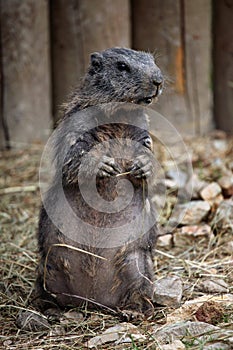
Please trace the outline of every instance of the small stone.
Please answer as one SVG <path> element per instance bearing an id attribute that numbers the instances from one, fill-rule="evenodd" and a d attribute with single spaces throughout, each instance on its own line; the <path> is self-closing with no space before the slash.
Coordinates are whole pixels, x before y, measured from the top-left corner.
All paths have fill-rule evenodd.
<path id="1" fill-rule="evenodd" d="M 183 290 L 182 286 L 182 282 L 180 278 L 176 276 L 172 276 L 174 277 L 166 277 L 162 278 L 154 283 L 155 290 L 154 294 L 153 301 L 158 304 L 173 307 L 179 307 L 181 301 Z"/>
<path id="2" fill-rule="evenodd" d="M 74 311 L 69 311 L 65 313 L 64 312 L 62 319 L 60 320 L 61 324 L 69 324 L 73 322 L 74 323 L 80 324 L 83 320 L 83 318 L 84 318 L 82 313 Z"/>
<path id="3" fill-rule="evenodd" d="M 201 282 L 199 286 L 199 290 L 206 293 L 219 293 L 217 294 L 228 293 L 229 291 L 228 286 L 226 282 L 223 280 L 219 279 L 217 280 L 205 280 Z"/>
<path id="4" fill-rule="evenodd" d="M 188 177 L 186 173 L 180 170 L 176 169 L 169 169 L 166 173 L 166 177 L 174 181 L 176 187 L 178 188 L 185 187 L 185 185 L 187 181 Z"/>
<path id="5" fill-rule="evenodd" d="M 204 239 L 208 242 L 213 236 L 213 234 L 210 226 L 206 224 L 202 225 L 184 226 L 181 228 L 176 230 L 174 234 L 174 238 L 173 241 L 175 246 L 184 246 L 184 244 L 188 244 L 189 245 Z"/>
<path id="6" fill-rule="evenodd" d="M 214 230 L 223 232 L 233 232 L 233 198 L 230 199 L 222 201 L 218 208 L 212 221 L 211 224 Z"/>
<path id="7" fill-rule="evenodd" d="M 219 195 L 214 198 L 214 199 L 209 201 L 210 205 L 215 209 L 217 209 L 218 205 L 224 200 L 224 198 L 222 194 L 219 194 Z"/>
<path id="8" fill-rule="evenodd" d="M 222 342 L 214 342 L 216 343 L 211 342 L 211 344 L 204 345 L 203 350 L 229 350 L 233 349 L 227 344 Z"/>
<path id="9" fill-rule="evenodd" d="M 218 139 L 217 141 L 217 139 L 213 141 L 213 145 L 216 150 L 222 152 L 226 153 L 225 152 L 227 151 L 228 145 L 227 140 L 223 139 Z"/>
<path id="10" fill-rule="evenodd" d="M 168 234 L 160 236 L 159 235 L 157 242 L 157 246 L 160 247 L 170 247 L 172 246 L 172 242 L 173 236 L 172 234 Z"/>
<path id="11" fill-rule="evenodd" d="M 165 179 L 164 182 L 164 184 L 167 189 L 171 189 L 176 190 L 178 188 L 177 184 L 174 180 L 170 179 Z"/>
<path id="12" fill-rule="evenodd" d="M 162 194 L 157 194 L 153 196 L 152 201 L 157 211 L 160 211 L 162 207 L 163 209 L 165 205 L 165 200 L 163 192 Z"/>
<path id="13" fill-rule="evenodd" d="M 224 314 L 224 310 L 222 306 L 220 304 L 213 301 L 207 301 L 200 306 L 195 313 L 196 319 L 199 321 L 215 325 L 222 321 L 223 319 Z"/>
<path id="14" fill-rule="evenodd" d="M 170 219 L 171 225 L 177 225 L 179 224 L 184 225 L 194 225 L 199 223 L 206 217 L 209 212 L 211 208 L 209 203 L 205 201 L 192 201 L 190 202 L 176 205 L 172 213 L 172 217 Z"/>
<path id="15" fill-rule="evenodd" d="M 221 193 L 222 192 L 221 188 L 218 183 L 214 182 L 211 183 L 201 190 L 200 194 L 202 198 L 203 199 L 211 204 L 211 205 L 218 204 L 223 200 L 223 197 Z"/>
<path id="16" fill-rule="evenodd" d="M 158 330 L 155 326 L 154 330 L 153 335 L 158 342 L 172 342 L 176 339 L 182 339 L 186 336 L 192 337 L 196 337 L 200 335 L 204 335 L 206 333 L 211 334 L 208 332 L 213 332 L 219 330 L 220 328 L 207 323 L 201 322 L 181 321 L 183 322 L 179 322 L 171 324 L 166 325 L 161 328 L 161 326 Z"/>
<path id="17" fill-rule="evenodd" d="M 175 341 L 169 344 L 161 345 L 159 347 L 160 350 L 185 350 L 186 348 L 184 344 L 179 340 L 175 340 Z"/>
<path id="18" fill-rule="evenodd" d="M 233 175 L 231 176 L 230 176 L 224 175 L 226 176 L 222 176 L 218 181 L 218 184 L 221 186 L 223 193 L 225 197 L 229 197 L 233 196 Z"/>
<path id="19" fill-rule="evenodd" d="M 64 335 L 66 334 L 65 326 L 64 328 L 63 325 L 59 325 L 61 324 L 57 325 L 56 325 L 51 328 L 49 334 L 50 337 L 54 337 Z"/>
<path id="20" fill-rule="evenodd" d="M 48 322 L 46 317 L 37 312 L 28 310 L 27 311 L 23 311 L 19 313 L 16 320 L 16 324 L 18 328 L 28 331 L 43 331 L 47 330 L 47 332 L 50 328 L 50 326 Z"/>
<path id="21" fill-rule="evenodd" d="M 226 329 L 222 328 L 211 334 L 211 337 L 206 337 L 200 336 L 195 343 L 195 344 L 199 344 L 203 343 L 203 339 L 205 345 L 202 350 L 232 350 L 233 348 L 233 331 Z M 217 347 L 220 346 L 222 347 Z"/>
<path id="22" fill-rule="evenodd" d="M 133 338 L 133 340 L 135 340 L 139 341 L 143 341 L 147 338 L 145 336 L 141 334 L 136 326 L 130 323 L 123 322 L 107 329 L 101 334 L 92 338 L 86 343 L 86 347 L 91 348 L 95 348 L 100 345 L 111 342 L 114 342 L 115 344 L 126 343 L 131 343 Z"/>
<path id="23" fill-rule="evenodd" d="M 192 190 L 192 197 L 193 199 L 197 199 L 200 198 L 200 192 L 203 188 L 207 186 L 208 184 L 207 182 L 200 179 L 197 174 L 193 173 L 193 174 L 188 183 L 191 186 Z"/>

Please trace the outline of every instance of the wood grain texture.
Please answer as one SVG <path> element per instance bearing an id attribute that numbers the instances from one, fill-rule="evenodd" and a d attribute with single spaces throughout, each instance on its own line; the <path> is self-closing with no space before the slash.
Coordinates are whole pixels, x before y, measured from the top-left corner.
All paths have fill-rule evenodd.
<path id="1" fill-rule="evenodd" d="M 167 80 L 166 88 L 158 103 L 154 108 L 175 125 L 179 132 L 193 135 L 204 133 L 212 128 L 212 93 L 210 85 L 211 63 L 211 0 L 198 0 L 194 2 L 187 0 L 174 1 L 170 0 L 132 0 L 133 36 L 133 48 L 154 52 L 158 54 L 158 64 L 165 73 Z"/>
<path id="2" fill-rule="evenodd" d="M 68 0 L 51 0 L 51 20 L 52 26 L 51 30 L 52 46 L 53 76 L 53 107 L 55 118 L 57 120 L 59 106 L 64 102 L 74 86 L 78 83 L 81 77 L 83 76 L 89 62 L 89 57 L 92 52 L 97 51 L 116 46 L 130 47 L 130 11 L 129 0 L 119 0 L 115 1 L 107 0 Z"/>
<path id="3" fill-rule="evenodd" d="M 220 1 L 214 0 L 214 21 L 213 25 L 214 33 L 214 45 L 213 49 L 214 59 L 214 99 L 215 103 L 214 112 L 217 127 L 231 133 L 233 132 L 233 39 L 233 0 Z"/>
<path id="4" fill-rule="evenodd" d="M 44 142 L 49 134 L 50 122 L 50 82 L 49 59 L 48 7 L 46 0 L 40 0 L 36 1 L 32 0 L 11 0 L 7 1 L 1 1 L 2 57 L 2 67 L 4 78 L 3 91 L 2 95 L 3 99 L 3 116 L 8 129 L 10 142 L 10 146 L 23 146 L 35 142 Z"/>

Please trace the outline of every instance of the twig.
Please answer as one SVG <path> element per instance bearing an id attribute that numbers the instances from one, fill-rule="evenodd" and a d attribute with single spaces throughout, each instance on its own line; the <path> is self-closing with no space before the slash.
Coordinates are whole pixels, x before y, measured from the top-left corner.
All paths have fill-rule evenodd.
<path id="1" fill-rule="evenodd" d="M 29 185 L 27 186 L 19 186 L 11 187 L 0 189 L 0 195 L 10 194 L 22 192 L 32 192 L 36 191 L 39 187 L 38 185 Z"/>
<path id="2" fill-rule="evenodd" d="M 73 297 L 78 299 L 82 299 L 81 300 L 89 302 L 106 309 L 114 313 L 115 314 L 117 314 L 117 312 L 113 309 L 107 306 L 97 302 L 91 299 L 90 299 L 76 295 L 71 294 L 67 293 L 60 293 L 58 294 L 64 295 L 69 297 Z"/>
<path id="3" fill-rule="evenodd" d="M 17 261 L 12 260 L 8 259 L 0 259 L 0 263 L 8 263 L 15 264 L 30 270 L 32 271 L 36 270 L 30 266 L 28 266 Z"/>
<path id="4" fill-rule="evenodd" d="M 130 174 L 132 172 L 130 171 L 122 173 L 116 175 L 116 177 L 118 177 Z"/>

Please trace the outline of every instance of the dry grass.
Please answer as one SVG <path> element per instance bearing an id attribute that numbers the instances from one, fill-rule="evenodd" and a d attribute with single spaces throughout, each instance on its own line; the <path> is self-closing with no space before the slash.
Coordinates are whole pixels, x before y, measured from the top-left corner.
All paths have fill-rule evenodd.
<path id="1" fill-rule="evenodd" d="M 54 323 L 49 332 L 27 332 L 18 329 L 15 323 L 18 312 L 28 308 L 28 300 L 32 291 L 35 278 L 35 270 L 37 263 L 37 255 L 36 234 L 40 201 L 40 195 L 38 187 L 38 168 L 42 149 L 38 146 L 34 146 L 29 149 L 22 151 L 11 151 L 3 152 L 0 157 L 0 221 L 1 235 L 0 258 L 1 267 L 0 294 L 0 324 L 1 332 L 0 349 L 31 349 L 35 350 L 72 349 L 83 349 L 85 341 L 121 321 L 117 316 L 100 311 L 91 312 L 85 309 L 81 310 L 81 321 L 63 319 L 60 323 Z M 196 287 L 202 277 L 215 277 L 224 279 L 229 285 L 233 286 L 233 261 L 232 256 L 229 252 L 229 244 L 232 240 L 232 232 L 224 233 L 219 232 L 211 242 L 201 241 L 191 246 L 181 247 L 171 247 L 167 249 L 157 248 L 156 274 L 159 278 L 168 275 L 177 275 L 181 277 L 185 286 L 183 301 L 203 295 Z M 156 341 L 152 335 L 152 326 L 156 324 L 162 324 L 166 322 L 166 315 L 171 311 L 167 308 L 158 307 L 156 315 L 153 320 L 143 321 L 137 321 L 141 333 L 145 334 L 147 339 L 144 343 L 126 344 L 116 346 L 107 344 L 101 349 L 156 349 Z M 225 311 L 224 328 L 233 329 L 233 307 L 228 307 Z M 203 155 L 198 142 L 198 153 L 204 163 Z M 229 156 L 233 160 L 233 153 L 230 149 Z M 199 349 L 195 345 L 188 347 L 186 348 Z M 233 288 L 231 287 L 229 292 L 233 293 Z"/>

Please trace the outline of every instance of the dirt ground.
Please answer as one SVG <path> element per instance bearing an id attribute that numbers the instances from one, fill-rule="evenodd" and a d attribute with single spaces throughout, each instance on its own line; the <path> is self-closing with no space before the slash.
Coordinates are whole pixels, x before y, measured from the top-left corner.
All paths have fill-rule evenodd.
<path id="1" fill-rule="evenodd" d="M 35 279 L 35 270 L 38 262 L 36 235 L 40 202 L 40 193 L 38 183 L 38 170 L 42 148 L 36 144 L 25 150 L 3 151 L 0 156 L 0 224 L 1 239 L 0 254 L 0 327 L 1 331 L 0 340 L 0 349 L 31 349 L 35 350 L 54 349 L 84 349 L 87 341 L 112 326 L 119 324 L 123 321 L 116 315 L 111 315 L 100 310 L 92 311 L 85 309 L 71 311 L 58 322 L 51 322 L 49 329 L 44 331 L 27 331 L 19 329 L 16 325 L 16 319 L 19 312 L 26 309 L 31 309 L 28 303 Z M 231 191 L 227 194 L 223 193 L 222 198 L 211 206 L 211 210 L 202 223 L 208 225 L 212 231 L 206 236 L 202 236 L 181 244 L 177 244 L 176 233 L 171 234 L 169 242 L 162 242 L 158 245 L 155 270 L 157 279 L 169 276 L 178 276 L 183 282 L 183 292 L 180 309 L 164 306 L 157 306 L 155 316 L 148 320 L 132 321 L 144 336 L 143 340 L 137 341 L 132 339 L 131 343 L 119 344 L 108 343 L 101 345 L 100 349 L 163 349 L 156 341 L 153 331 L 154 327 L 166 324 L 173 314 L 175 320 L 197 320 L 197 315 L 192 311 L 182 308 L 185 302 L 202 297 L 204 301 L 215 300 L 216 295 L 233 295 L 233 235 L 232 222 L 225 228 L 212 223 L 221 201 L 231 198 Z M 222 133 L 217 133 L 208 137 L 188 140 L 187 144 L 192 156 L 194 171 L 205 183 L 217 182 L 226 173 L 233 172 L 233 140 Z M 218 317 L 208 318 L 204 317 L 205 322 L 219 326 L 221 329 L 233 331 L 233 304 L 226 302 L 217 307 Z M 214 278 L 225 282 L 226 293 L 207 293 L 205 289 L 201 288 L 201 282 Z M 197 343 L 192 336 L 188 335 L 181 339 L 185 349 L 204 349 L 205 343 Z M 169 213 L 169 199 L 164 216 L 164 221 Z M 226 340 L 221 336 L 221 343 Z"/>

